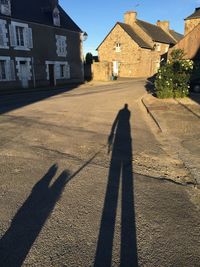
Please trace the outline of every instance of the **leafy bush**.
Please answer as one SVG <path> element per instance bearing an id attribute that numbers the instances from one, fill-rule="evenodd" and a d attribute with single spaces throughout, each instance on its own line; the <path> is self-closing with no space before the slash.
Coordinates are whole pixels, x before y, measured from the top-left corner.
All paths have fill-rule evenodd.
<path id="1" fill-rule="evenodd" d="M 89 65 L 91 65 L 93 62 L 93 57 L 92 53 L 88 52 L 86 55 L 85 59 L 85 63 Z"/>
<path id="2" fill-rule="evenodd" d="M 156 92 L 158 98 L 175 98 L 184 97 L 188 95 L 189 93 L 189 85 L 188 85 L 190 77 L 193 67 L 193 61 L 188 59 L 183 59 L 184 55 L 184 54 L 183 50 L 179 49 L 177 49 L 172 51 L 171 56 L 167 63 L 160 67 L 157 74 L 155 82 Z"/>

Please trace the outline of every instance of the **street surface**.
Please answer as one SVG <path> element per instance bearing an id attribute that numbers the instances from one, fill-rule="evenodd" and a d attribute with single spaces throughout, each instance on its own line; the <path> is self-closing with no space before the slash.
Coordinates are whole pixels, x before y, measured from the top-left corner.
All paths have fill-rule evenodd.
<path id="1" fill-rule="evenodd" d="M 141 103 L 141 99 L 146 93 L 144 80 L 129 81 L 94 86 L 85 85 L 70 91 L 28 93 L 17 95 L 1 96 L 0 105 L 0 220 L 0 267 L 30 266 L 105 267 L 144 267 L 200 267 L 200 204 L 199 190 L 192 185 L 186 185 L 192 178 L 182 161 L 178 159 L 166 139 L 161 138 L 158 130 Z"/>

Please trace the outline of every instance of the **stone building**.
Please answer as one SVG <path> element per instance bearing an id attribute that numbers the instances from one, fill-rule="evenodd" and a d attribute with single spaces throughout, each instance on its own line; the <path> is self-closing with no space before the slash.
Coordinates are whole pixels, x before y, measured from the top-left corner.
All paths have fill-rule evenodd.
<path id="1" fill-rule="evenodd" d="M 74 81 L 83 81 L 82 49 L 82 31 L 75 23 L 65 12 L 59 4 L 57 0 L 28 0 L 0 0 L 0 84 L 1 88 L 8 88 L 48 86 L 54 86 Z"/>
<path id="2" fill-rule="evenodd" d="M 194 13 L 189 16 L 185 19 L 185 29 L 184 38 L 179 41 L 171 50 L 170 48 L 169 55 L 173 49 L 183 49 L 185 53 L 185 58 L 192 59 L 196 61 L 200 61 L 200 7 L 199 7 L 195 9 Z"/>
<path id="3" fill-rule="evenodd" d="M 118 22 L 115 25 L 97 48 L 100 63 L 93 64 L 93 73 L 94 79 L 106 79 L 112 73 L 117 76 L 122 77 L 144 77 L 151 76 L 156 73 L 160 65 L 161 60 L 163 60 L 169 48 L 175 45 L 182 37 L 180 34 L 170 29 L 168 21 L 157 21 L 157 25 L 150 24 L 150 23 L 137 19 L 137 13 L 133 11 L 125 12 L 124 19 L 124 23 Z M 105 66 L 107 66 L 107 71 L 105 71 Z M 102 70 L 105 73 L 102 75 Z"/>

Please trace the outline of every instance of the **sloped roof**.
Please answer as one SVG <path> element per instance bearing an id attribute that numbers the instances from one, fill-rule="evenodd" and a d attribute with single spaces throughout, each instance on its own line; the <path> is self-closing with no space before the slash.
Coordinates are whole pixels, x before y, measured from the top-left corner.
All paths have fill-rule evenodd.
<path id="1" fill-rule="evenodd" d="M 178 42 L 185 36 L 173 30 L 169 30 L 170 33 L 177 42 Z"/>
<path id="2" fill-rule="evenodd" d="M 110 31 L 99 45 L 96 50 L 98 50 L 98 49 L 110 34 L 117 25 L 118 25 L 133 39 L 140 47 L 148 49 L 152 49 L 153 48 L 138 36 L 140 35 L 136 34 L 136 33 L 132 28 L 132 27 L 127 24 L 119 22 L 118 21 Z"/>
<path id="3" fill-rule="evenodd" d="M 13 0 L 12 3 L 11 7 L 12 9 L 11 13 L 11 17 L 29 22 L 33 22 L 46 25 L 53 26 L 52 11 L 47 7 L 50 7 L 50 0 Z M 59 4 L 58 8 L 60 12 L 60 18 L 61 26 L 59 27 L 69 30 L 77 32 L 82 32 L 81 30 L 76 24 L 66 13 Z"/>
<path id="4" fill-rule="evenodd" d="M 186 18 L 184 19 L 186 20 L 198 18 L 200 18 L 200 7 L 199 7 L 195 9 L 194 13 L 193 13 L 189 16 Z"/>
<path id="5" fill-rule="evenodd" d="M 143 48 L 151 49 L 152 47 L 148 44 L 142 39 L 139 36 L 130 25 L 123 23 L 118 22 L 117 24 L 119 24 L 124 30 L 138 45 Z"/>
<path id="6" fill-rule="evenodd" d="M 136 20 L 137 25 L 143 29 L 152 39 L 154 41 L 160 42 L 161 43 L 172 44 L 176 44 L 176 41 L 174 39 L 158 26 L 141 20 Z"/>

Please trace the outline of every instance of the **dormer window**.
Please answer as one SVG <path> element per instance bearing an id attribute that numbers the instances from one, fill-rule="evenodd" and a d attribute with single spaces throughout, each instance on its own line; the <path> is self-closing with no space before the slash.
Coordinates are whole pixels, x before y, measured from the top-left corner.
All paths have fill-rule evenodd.
<path id="1" fill-rule="evenodd" d="M 10 16 L 11 14 L 11 7 L 10 0 L 0 0 L 0 10 L 1 14 Z"/>
<path id="2" fill-rule="evenodd" d="M 121 44 L 120 43 L 116 43 L 115 50 L 117 52 L 121 52 Z"/>
<path id="3" fill-rule="evenodd" d="M 60 13 L 57 7 L 55 7 L 53 11 L 53 24 L 56 26 L 60 26 Z"/>

